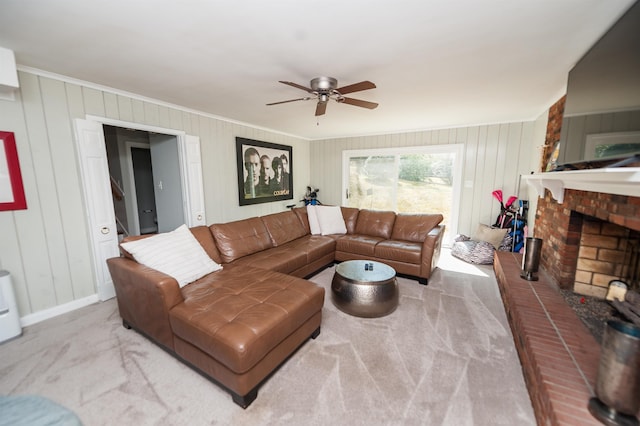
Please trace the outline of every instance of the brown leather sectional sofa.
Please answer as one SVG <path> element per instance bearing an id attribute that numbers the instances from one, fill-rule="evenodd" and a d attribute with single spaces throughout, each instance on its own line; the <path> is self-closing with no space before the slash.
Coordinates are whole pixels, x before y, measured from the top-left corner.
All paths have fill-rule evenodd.
<path id="1" fill-rule="evenodd" d="M 237 404 L 245 408 L 256 398 L 259 385 L 302 344 L 310 337 L 315 339 L 320 332 L 324 290 L 303 278 L 337 261 L 356 259 L 378 260 L 395 268 L 398 273 L 413 276 L 425 285 L 439 258 L 444 228 L 441 215 L 407 215 L 342 207 L 342 212 L 347 230 L 345 235 L 311 235 L 305 208 L 221 224 L 191 228 L 191 232 L 213 260 L 223 266 L 222 270 L 209 274 L 181 288 L 174 278 L 138 263 L 127 253 L 107 261 L 115 287 L 119 311 L 125 327 L 137 330 L 186 363 L 228 390 Z"/>

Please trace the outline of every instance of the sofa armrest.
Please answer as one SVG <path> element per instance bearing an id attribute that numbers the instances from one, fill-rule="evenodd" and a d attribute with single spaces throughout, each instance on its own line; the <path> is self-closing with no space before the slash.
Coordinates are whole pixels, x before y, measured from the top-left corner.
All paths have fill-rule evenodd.
<path id="1" fill-rule="evenodd" d="M 445 225 L 438 225 L 429 232 L 422 245 L 422 251 L 421 276 L 427 278 L 429 278 L 433 270 L 437 265 L 440 255 L 445 229 Z"/>
<path id="2" fill-rule="evenodd" d="M 174 350 L 173 335 L 169 321 L 169 311 L 184 300 L 177 281 L 172 277 L 156 270 L 145 266 L 125 257 L 107 259 L 108 266 L 114 284 L 119 311 L 124 322 L 171 350 Z"/>

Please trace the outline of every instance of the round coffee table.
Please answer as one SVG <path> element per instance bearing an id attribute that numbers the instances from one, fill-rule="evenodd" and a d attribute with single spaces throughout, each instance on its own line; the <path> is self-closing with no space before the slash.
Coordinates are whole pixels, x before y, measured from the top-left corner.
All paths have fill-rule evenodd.
<path id="1" fill-rule="evenodd" d="M 355 316 L 373 318 L 387 315 L 394 311 L 398 305 L 399 297 L 398 287 L 396 279 L 396 271 L 391 267 L 380 262 L 361 260 L 353 260 L 340 263 L 336 268 L 332 283 L 332 301 L 337 308 L 346 313 Z"/>

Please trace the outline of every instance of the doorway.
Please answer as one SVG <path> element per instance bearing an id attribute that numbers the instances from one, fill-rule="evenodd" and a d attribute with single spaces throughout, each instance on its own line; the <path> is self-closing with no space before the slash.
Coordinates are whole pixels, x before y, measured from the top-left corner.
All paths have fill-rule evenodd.
<path id="1" fill-rule="evenodd" d="M 136 208 L 139 232 L 141 235 L 157 233 L 158 230 L 157 221 L 155 195 L 153 179 L 153 170 L 150 149 L 131 146 L 130 151 L 134 180 L 132 198 L 137 204 Z"/>
<path id="2" fill-rule="evenodd" d="M 126 202 L 134 198 L 127 191 L 134 179 L 126 163 L 131 160 L 130 150 L 125 149 L 125 140 L 116 138 L 116 143 L 106 143 L 119 131 L 127 131 L 132 138 L 147 138 L 152 162 L 158 231 L 172 230 L 183 224 L 192 227 L 206 224 L 202 175 L 202 167 L 199 138 L 180 131 L 98 117 L 87 117 L 88 120 L 74 119 L 77 148 L 85 206 L 87 213 L 88 236 L 90 240 L 96 288 L 100 300 L 106 300 L 115 296 L 115 290 L 105 260 L 119 255 L 118 243 L 120 228 L 127 229 L 137 220 L 131 218 L 138 214 L 131 206 L 134 202 Z M 159 162 L 157 168 L 155 150 Z"/>
<path id="3" fill-rule="evenodd" d="M 180 160 L 177 136 L 141 130 L 105 125 L 103 127 L 110 178 L 122 190 L 122 194 L 112 189 L 112 194 L 119 241 L 125 237 L 170 231 L 185 223 L 185 216 L 183 207 L 182 181 L 180 173 Z"/>

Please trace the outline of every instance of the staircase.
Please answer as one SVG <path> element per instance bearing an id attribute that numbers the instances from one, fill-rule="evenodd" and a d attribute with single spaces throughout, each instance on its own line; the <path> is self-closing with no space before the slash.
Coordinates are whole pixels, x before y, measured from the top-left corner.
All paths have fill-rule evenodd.
<path id="1" fill-rule="evenodd" d="M 120 218 L 118 212 L 126 211 L 125 207 L 126 203 L 125 198 L 125 194 L 123 190 L 113 176 L 110 176 L 111 187 L 112 195 L 114 206 L 114 212 L 116 221 L 118 236 L 118 242 L 122 241 L 124 237 L 129 236 L 129 231 Z"/>

